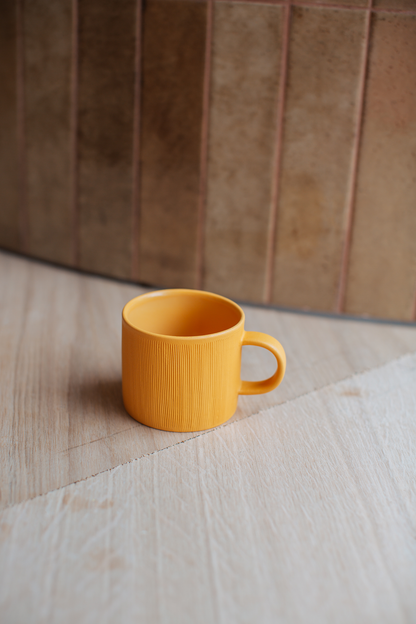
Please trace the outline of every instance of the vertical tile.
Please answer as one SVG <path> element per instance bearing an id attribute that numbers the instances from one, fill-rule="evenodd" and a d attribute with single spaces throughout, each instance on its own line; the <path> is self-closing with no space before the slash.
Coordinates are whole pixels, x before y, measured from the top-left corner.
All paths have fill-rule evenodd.
<path id="1" fill-rule="evenodd" d="M 365 13 L 360 11 L 347 11 L 332 9 L 313 9 L 297 7 L 293 10 L 289 57 L 288 80 L 278 215 L 273 293 L 273 302 L 279 305 L 330 311 L 335 309 L 340 272 L 343 238 L 343 228 L 347 198 L 356 118 L 358 87 L 362 62 Z"/>
<path id="2" fill-rule="evenodd" d="M 307 4 L 315 5 L 313 4 L 322 5 L 335 5 L 342 6 L 342 5 L 354 7 L 366 7 L 368 4 L 368 0 L 307 0 Z"/>
<path id="3" fill-rule="evenodd" d="M 416 16 L 392 14 L 375 14 L 373 18 L 373 27 L 362 141 L 358 176 L 355 215 L 346 298 L 346 313 L 365 314 L 381 317 L 410 320 L 416 282 L 416 27 Z"/>
<path id="4" fill-rule="evenodd" d="M 16 86 L 17 82 L 16 71 L 17 66 L 16 51 L 16 4 L 14 0 L 3 0 L 1 6 L 0 31 L 0 164 L 0 246 L 17 251 L 19 244 L 18 156 L 17 137 L 17 99 Z"/>
<path id="5" fill-rule="evenodd" d="M 238 299 L 261 301 L 264 289 L 268 224 L 269 224 L 276 135 L 276 120 L 282 37 L 282 7 L 266 5 L 235 3 L 219 3 L 215 5 L 214 23 L 208 174 L 208 189 L 206 215 L 205 270 L 204 287 Z"/>
<path id="6" fill-rule="evenodd" d="M 373 6 L 379 8 L 399 9 L 412 10 L 416 12 L 416 0 L 373 0 Z"/>
<path id="7" fill-rule="evenodd" d="M 206 2 L 190 2 L 186 0 L 149 0 L 145 3 L 142 57 L 143 83 L 141 138 L 141 184 L 139 265 L 138 270 L 140 280 L 152 284 L 177 287 L 183 286 L 196 287 L 196 251 L 200 157 L 206 25 L 207 13 Z"/>
<path id="8" fill-rule="evenodd" d="M 71 67 L 71 3 L 66 0 L 24 2 L 23 21 L 25 95 L 26 195 L 28 221 L 28 253 L 48 260 L 69 264 L 72 260 L 72 226 L 70 153 Z"/>
<path id="9" fill-rule="evenodd" d="M 132 181 L 133 128 L 134 122 L 135 34 L 136 0 L 82 0 L 79 5 L 78 161 L 79 259 L 80 268 L 121 278 L 130 278 L 131 261 Z"/>

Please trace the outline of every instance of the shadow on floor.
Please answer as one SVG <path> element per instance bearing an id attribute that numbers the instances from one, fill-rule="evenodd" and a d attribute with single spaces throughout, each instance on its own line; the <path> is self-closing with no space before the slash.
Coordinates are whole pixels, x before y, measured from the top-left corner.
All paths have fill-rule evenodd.
<path id="1" fill-rule="evenodd" d="M 104 420 L 109 424 L 111 423 L 115 430 L 119 430 L 119 425 L 128 424 L 132 424 L 136 421 L 129 416 L 124 407 L 122 399 L 122 392 L 121 379 L 99 379 L 81 380 L 71 384 L 68 393 L 68 407 L 71 420 L 78 415 L 84 420 L 90 418 Z"/>

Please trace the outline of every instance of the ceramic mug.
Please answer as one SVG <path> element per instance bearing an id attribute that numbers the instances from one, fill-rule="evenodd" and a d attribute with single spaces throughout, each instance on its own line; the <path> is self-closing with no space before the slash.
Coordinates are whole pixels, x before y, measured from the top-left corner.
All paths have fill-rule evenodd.
<path id="1" fill-rule="evenodd" d="M 123 399 L 126 410 L 133 418 L 146 425 L 157 429 L 180 432 L 197 431 L 212 428 L 225 422 L 235 413 L 239 394 L 258 394 L 271 391 L 281 383 L 285 372 L 286 360 L 284 349 L 276 339 L 264 333 L 244 331 L 244 312 L 237 304 L 226 298 L 209 292 L 184 289 L 170 289 L 150 292 L 132 299 L 122 310 L 122 377 Z M 271 351 L 276 358 L 278 366 L 274 376 L 262 381 L 242 381 L 240 377 L 242 345 L 253 345 L 263 347 Z"/>

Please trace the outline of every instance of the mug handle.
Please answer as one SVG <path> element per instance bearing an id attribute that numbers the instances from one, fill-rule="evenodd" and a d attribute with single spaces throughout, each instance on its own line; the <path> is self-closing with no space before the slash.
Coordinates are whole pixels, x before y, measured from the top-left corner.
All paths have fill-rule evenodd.
<path id="1" fill-rule="evenodd" d="M 242 346 L 249 345 L 261 347 L 265 348 L 271 352 L 276 358 L 278 366 L 274 375 L 267 379 L 260 381 L 241 381 L 241 386 L 238 394 L 246 395 L 259 394 L 270 392 L 275 389 L 281 382 L 284 376 L 286 367 L 286 354 L 281 344 L 273 337 L 260 332 L 245 331 L 243 337 L 242 342 Z"/>

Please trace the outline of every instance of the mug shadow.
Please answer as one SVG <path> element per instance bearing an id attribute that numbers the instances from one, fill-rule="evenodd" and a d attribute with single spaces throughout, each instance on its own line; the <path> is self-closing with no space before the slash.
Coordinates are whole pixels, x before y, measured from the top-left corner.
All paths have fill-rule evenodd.
<path id="1" fill-rule="evenodd" d="M 83 419 L 90 417 L 103 419 L 113 424 L 132 424 L 136 421 L 129 416 L 125 409 L 122 398 L 122 391 L 121 378 L 100 379 L 84 380 L 70 385 L 68 396 L 68 406 L 71 415 L 82 415 Z"/>

